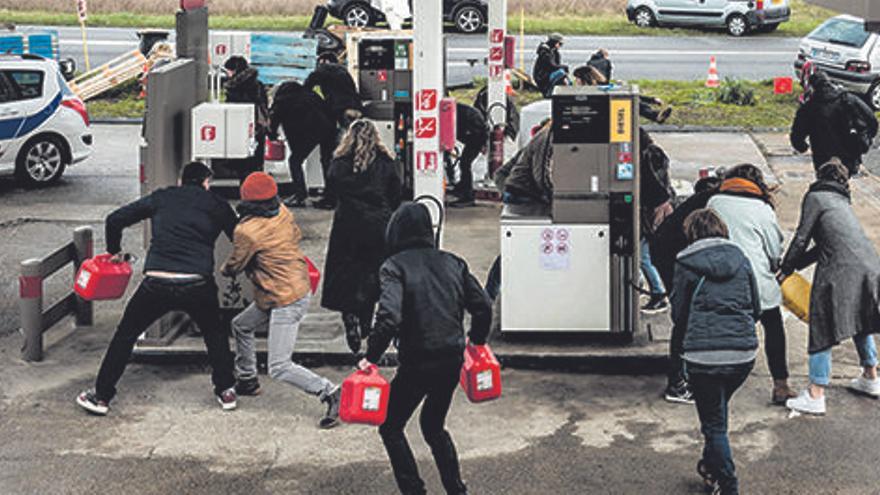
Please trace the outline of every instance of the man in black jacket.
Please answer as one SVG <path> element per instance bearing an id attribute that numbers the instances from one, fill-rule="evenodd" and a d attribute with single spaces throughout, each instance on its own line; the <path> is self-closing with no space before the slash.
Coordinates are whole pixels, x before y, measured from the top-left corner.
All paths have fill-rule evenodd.
<path id="1" fill-rule="evenodd" d="M 613 65 L 609 58 L 609 52 L 604 48 L 600 48 L 590 58 L 586 65 L 597 69 L 604 77 L 606 81 L 610 82 L 612 78 Z"/>
<path id="2" fill-rule="evenodd" d="M 485 152 L 489 137 L 489 131 L 485 116 L 477 109 L 468 105 L 457 103 L 456 108 L 456 139 L 465 146 L 458 160 L 460 175 L 460 179 L 456 185 L 454 192 L 458 199 L 449 205 L 453 207 L 465 207 L 474 206 L 473 174 L 472 167 L 473 163 L 480 154 Z"/>
<path id="3" fill-rule="evenodd" d="M 269 123 L 268 108 L 268 97 L 264 86 L 259 80 L 259 75 L 257 70 L 249 65 L 247 61 L 241 56 L 233 56 L 223 65 L 228 78 L 225 84 L 227 102 L 253 104 L 255 109 L 254 120 L 254 136 L 257 146 L 252 156 L 244 159 L 236 159 L 222 160 L 223 166 L 231 168 L 238 174 L 239 181 L 243 181 L 251 172 L 264 170 L 265 140 Z"/>
<path id="4" fill-rule="evenodd" d="M 537 52 L 537 57 L 533 69 L 533 78 L 535 83 L 546 99 L 552 96 L 553 88 L 558 85 L 565 84 L 565 78 L 568 73 L 568 66 L 561 63 L 561 56 L 559 51 L 563 45 L 564 39 L 562 34 L 554 33 L 549 36 L 547 41 L 539 45 Z"/>
<path id="5" fill-rule="evenodd" d="M 152 324 L 168 312 L 179 311 L 187 313 L 200 329 L 207 348 L 215 394 L 223 410 L 236 409 L 236 395 L 234 390 L 233 357 L 229 347 L 229 336 L 222 330 L 219 318 L 218 288 L 213 280 L 215 240 L 224 232 L 231 240 L 238 218 L 227 202 L 208 190 L 212 172 L 205 164 L 195 162 L 184 166 L 179 186 L 162 189 L 111 213 L 106 219 L 106 235 L 107 253 L 119 256 L 123 229 L 145 220 L 150 219 L 152 235 L 144 269 L 145 278 L 129 301 L 101 365 L 94 390 L 82 392 L 77 398 L 77 403 L 91 413 L 103 416 L 109 412 L 109 404 L 116 394 L 116 386 L 124 371 L 138 337 Z"/>
<path id="6" fill-rule="evenodd" d="M 320 146 L 323 175 L 326 179 L 336 144 L 337 127 L 329 105 L 313 91 L 306 89 L 296 81 L 286 81 L 276 90 L 270 112 L 269 138 L 275 140 L 279 126 L 283 128 L 290 154 L 288 162 L 294 190 L 293 195 L 285 200 L 285 205 L 292 207 L 304 207 L 308 194 L 303 171 L 303 163 L 317 146 Z M 335 199 L 328 188 L 325 192 L 325 198 L 334 203 Z"/>
<path id="7" fill-rule="evenodd" d="M 791 131 L 790 138 L 792 146 L 799 152 L 803 153 L 812 148 L 813 165 L 816 170 L 834 157 L 839 158 L 847 168 L 852 176 L 857 174 L 862 163 L 862 155 L 868 151 L 878 131 L 878 122 L 871 108 L 859 97 L 835 86 L 825 73 L 817 72 L 810 77 L 809 81 L 812 92 L 810 98 L 798 109 Z"/>
<path id="8" fill-rule="evenodd" d="M 391 219 L 385 238 L 391 255 L 380 270 L 381 294 L 374 330 L 368 342 L 366 357 L 360 363 L 361 369 L 367 369 L 379 360 L 393 339 L 397 337 L 400 366 L 392 382 L 387 418 L 380 431 L 400 491 L 405 494 L 427 493 L 403 429 L 416 408 L 424 400 L 420 421 L 422 432 L 433 453 L 445 489 L 448 494 L 466 494 L 467 490 L 461 478 L 457 454 L 451 437 L 445 429 L 445 421 L 460 374 L 465 346 L 463 318 L 466 309 L 471 315 L 470 343 L 478 345 L 486 344 L 491 322 L 491 302 L 462 259 L 436 248 L 430 214 L 425 205 L 409 203 L 401 206 Z"/>
<path id="9" fill-rule="evenodd" d="M 339 125 L 343 130 L 347 129 L 348 125 L 359 117 L 363 110 L 361 99 L 352 76 L 344 65 L 338 63 L 338 59 L 333 53 L 325 52 L 319 56 L 317 68 L 308 76 L 303 85 L 308 90 L 312 90 L 316 87 L 320 87 L 322 93 Z"/>

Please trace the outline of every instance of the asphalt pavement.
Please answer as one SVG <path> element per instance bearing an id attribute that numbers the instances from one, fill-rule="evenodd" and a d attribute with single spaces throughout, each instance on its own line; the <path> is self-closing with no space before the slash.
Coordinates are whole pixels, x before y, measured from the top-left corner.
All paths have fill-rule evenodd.
<path id="1" fill-rule="evenodd" d="M 615 65 L 614 77 L 624 79 L 654 79 L 687 80 L 706 78 L 710 56 L 716 56 L 721 77 L 760 80 L 792 74 L 800 39 L 756 35 L 740 38 L 708 34 L 703 36 L 663 37 L 569 36 L 562 51 L 563 62 L 573 67 L 585 62 L 597 48 L 603 47 L 609 50 Z M 487 71 L 485 63 L 487 44 L 485 35 L 464 35 L 451 33 L 447 36 L 448 82 L 453 86 L 467 83 L 475 77 L 486 77 Z M 109 28 L 88 28 L 90 62 L 95 66 L 137 47 L 138 39 L 135 29 Z M 62 56 L 76 58 L 79 69 L 84 67 L 80 28 L 52 27 L 59 31 Z M 536 47 L 544 39 L 539 36 L 526 36 L 524 40 L 525 49 L 516 58 L 517 66 L 522 62 L 530 73 L 535 57 Z M 20 25 L 19 30 L 26 31 L 40 28 Z"/>

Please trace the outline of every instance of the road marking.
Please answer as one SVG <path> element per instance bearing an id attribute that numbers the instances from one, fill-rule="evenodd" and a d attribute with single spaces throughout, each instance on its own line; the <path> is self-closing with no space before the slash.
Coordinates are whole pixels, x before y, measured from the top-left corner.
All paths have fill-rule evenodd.
<path id="1" fill-rule="evenodd" d="M 136 47 L 138 46 L 138 40 L 131 41 L 109 40 L 92 40 L 88 42 L 88 46 L 113 46 Z M 82 40 L 62 39 L 58 41 L 60 45 L 82 45 Z"/>
<path id="2" fill-rule="evenodd" d="M 612 57 L 617 56 L 682 56 L 743 56 L 764 57 L 787 56 L 793 56 L 797 52 L 783 51 L 722 51 L 702 50 L 698 51 L 690 50 L 671 51 L 663 50 L 609 50 Z M 451 48 L 446 51 L 449 53 L 477 53 L 481 55 L 488 55 L 486 49 L 476 48 Z M 595 52 L 592 50 L 565 50 L 564 55 L 572 54 L 575 55 L 581 54 L 586 56 Z"/>

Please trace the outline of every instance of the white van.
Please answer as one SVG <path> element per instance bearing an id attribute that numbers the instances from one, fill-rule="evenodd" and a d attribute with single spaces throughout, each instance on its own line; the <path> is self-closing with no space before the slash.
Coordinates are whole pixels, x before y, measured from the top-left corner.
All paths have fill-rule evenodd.
<path id="1" fill-rule="evenodd" d="M 751 32 L 771 32 L 777 29 L 780 24 L 789 20 L 791 11 L 788 0 L 627 0 L 627 15 L 630 21 L 643 28 L 658 26 L 671 26 L 717 28 L 725 28 L 730 35 L 738 37 Z"/>

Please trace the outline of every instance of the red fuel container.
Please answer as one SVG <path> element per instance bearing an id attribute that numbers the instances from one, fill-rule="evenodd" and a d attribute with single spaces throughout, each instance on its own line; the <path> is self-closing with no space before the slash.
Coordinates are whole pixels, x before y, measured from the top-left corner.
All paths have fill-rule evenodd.
<path id="1" fill-rule="evenodd" d="M 488 345 L 477 346 L 473 345 L 468 345 L 465 350 L 464 357 L 464 362 L 461 372 L 460 384 L 470 401 L 475 403 L 488 401 L 500 398 L 502 391 L 502 386 L 500 372 L 500 364 L 492 352 Z"/>
<path id="2" fill-rule="evenodd" d="M 318 268 L 314 264 L 308 257 L 303 257 L 306 263 L 308 268 L 310 282 L 312 294 L 315 294 L 318 288 L 321 278 L 321 274 Z"/>
<path id="3" fill-rule="evenodd" d="M 390 384 L 381 375 L 378 368 L 374 365 L 367 371 L 358 370 L 347 378 L 342 384 L 340 410 L 340 417 L 343 422 L 348 423 L 374 425 L 379 426 L 385 422 L 387 412 L 390 389 Z"/>
<path id="4" fill-rule="evenodd" d="M 108 254 L 101 254 L 83 262 L 77 274 L 74 289 L 81 298 L 88 301 L 120 299 L 124 294 L 132 274 L 132 268 L 130 262 L 115 263 L 111 261 L 112 255 Z"/>
<path id="5" fill-rule="evenodd" d="M 285 145 L 284 141 L 278 140 L 272 141 L 267 138 L 266 141 L 265 152 L 264 157 L 265 161 L 285 161 Z"/>

